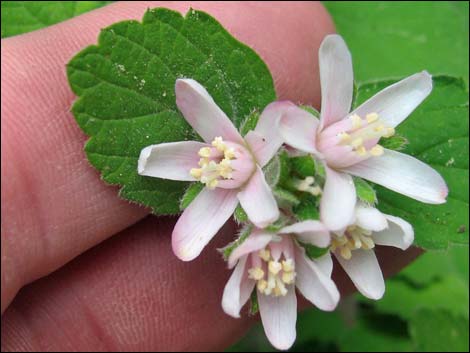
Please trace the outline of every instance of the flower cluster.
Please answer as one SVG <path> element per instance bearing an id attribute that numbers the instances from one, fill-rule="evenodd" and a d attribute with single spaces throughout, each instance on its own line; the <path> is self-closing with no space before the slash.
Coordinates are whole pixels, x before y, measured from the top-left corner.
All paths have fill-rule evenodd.
<path id="1" fill-rule="evenodd" d="M 181 260 L 189 261 L 197 257 L 240 204 L 247 217 L 244 234 L 227 247 L 226 258 L 230 269 L 235 269 L 223 292 L 222 307 L 228 315 L 239 318 L 241 308 L 255 293 L 266 335 L 276 348 L 289 349 L 296 337 L 296 290 L 321 310 L 334 310 L 341 296 L 332 278 L 333 255 L 362 294 L 371 299 L 381 299 L 385 289 L 384 280 L 374 250 L 375 245 L 392 246 L 405 250 L 414 242 L 413 228 L 405 220 L 386 214 L 358 199 L 353 178 L 362 178 L 423 202 L 436 204 L 445 202 L 448 191 L 445 182 L 436 171 L 413 157 L 382 147 L 380 142 L 395 135 L 395 129 L 432 91 L 432 78 L 427 72 L 417 73 L 381 91 L 351 112 L 353 89 L 353 74 L 350 54 L 342 38 L 331 34 L 322 43 L 319 54 L 322 99 L 319 119 L 306 110 L 287 101 L 270 103 L 260 115 L 256 127 L 243 137 L 201 84 L 191 79 L 177 79 L 176 84 L 176 104 L 187 121 L 205 142 L 189 141 L 165 143 L 149 146 L 142 150 L 138 164 L 139 175 L 201 183 L 205 186 L 184 211 L 176 223 L 172 236 L 173 251 Z M 291 208 L 280 202 L 265 178 L 263 168 L 281 151 L 292 156 L 310 156 L 323 171 L 322 176 L 310 175 L 302 179 L 292 177 L 290 183 L 298 193 L 307 193 L 318 200 L 318 218 L 298 222 Z M 312 249 L 321 250 L 316 256 L 311 254 Z"/>

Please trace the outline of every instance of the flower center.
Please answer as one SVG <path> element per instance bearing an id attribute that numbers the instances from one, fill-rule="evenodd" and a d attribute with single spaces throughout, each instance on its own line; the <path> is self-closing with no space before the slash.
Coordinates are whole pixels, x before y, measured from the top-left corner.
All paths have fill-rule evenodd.
<path id="1" fill-rule="evenodd" d="M 200 168 L 192 168 L 190 171 L 190 175 L 204 184 L 210 189 L 214 189 L 219 183 L 220 179 L 231 179 L 233 173 L 232 162 L 235 158 L 235 149 L 229 146 L 223 141 L 222 137 L 216 137 L 212 142 L 212 147 L 204 147 L 199 150 L 198 155 L 201 157 L 198 164 L 199 164 Z"/>
<path id="2" fill-rule="evenodd" d="M 268 249 L 264 249 L 255 254 L 256 259 L 260 260 L 259 263 L 248 270 L 249 278 L 255 280 L 257 283 L 257 288 L 260 293 L 277 297 L 286 295 L 288 291 L 286 286 L 294 283 L 296 274 L 295 271 L 295 264 L 293 259 L 285 259 L 280 261 L 273 259 L 270 252 Z"/>
<path id="3" fill-rule="evenodd" d="M 345 259 L 348 260 L 352 257 L 352 251 L 358 249 L 363 249 L 368 250 L 374 248 L 375 244 L 371 236 L 373 232 L 354 225 L 347 228 L 343 235 L 333 234 L 331 244 L 331 251 L 335 251 L 338 250 L 340 255 Z"/>
<path id="4" fill-rule="evenodd" d="M 357 114 L 352 115 L 349 119 L 351 120 L 352 126 L 350 130 L 341 132 L 337 135 L 340 139 L 339 145 L 349 145 L 360 157 L 373 156 L 381 156 L 384 152 L 383 147 L 377 143 L 380 138 L 385 137 L 385 138 L 393 136 L 395 132 L 394 128 L 386 125 L 379 117 L 378 113 L 371 113 L 366 115 L 365 119 L 363 119 Z"/>

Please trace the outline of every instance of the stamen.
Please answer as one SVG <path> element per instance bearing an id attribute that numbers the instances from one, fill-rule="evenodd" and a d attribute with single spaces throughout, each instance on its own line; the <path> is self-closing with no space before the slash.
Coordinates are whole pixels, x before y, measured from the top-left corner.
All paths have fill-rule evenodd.
<path id="1" fill-rule="evenodd" d="M 270 261 L 268 267 L 269 268 L 269 272 L 273 274 L 273 275 L 277 275 L 282 269 L 282 264 L 276 261 Z"/>
<path id="2" fill-rule="evenodd" d="M 264 278 L 264 272 L 260 267 L 256 267 L 248 270 L 249 276 L 249 278 L 256 280 L 260 280 Z"/>
<path id="3" fill-rule="evenodd" d="M 372 123 L 378 120 L 378 114 L 376 113 L 370 113 L 366 115 L 366 119 L 368 123 Z"/>
<path id="4" fill-rule="evenodd" d="M 362 127 L 363 121 L 359 115 L 355 114 L 350 117 L 350 118 L 352 122 L 352 129 L 354 130 L 359 128 Z"/>
<path id="5" fill-rule="evenodd" d="M 349 143 L 351 141 L 351 137 L 348 133 L 344 132 L 342 132 L 337 135 L 339 137 L 340 141 L 340 143 Z"/>
<path id="6" fill-rule="evenodd" d="M 372 231 L 364 229 L 355 225 L 348 227 L 345 232 L 341 235 L 334 235 L 331 242 L 330 251 L 334 252 L 339 251 L 339 253 L 344 259 L 349 260 L 354 254 L 354 250 L 361 249 L 361 248 L 367 250 L 374 248 L 375 244 L 372 238 Z"/>
<path id="7" fill-rule="evenodd" d="M 376 157 L 379 156 L 383 155 L 384 151 L 383 147 L 380 145 L 375 145 L 370 151 L 371 155 Z"/>
<path id="8" fill-rule="evenodd" d="M 314 196 L 317 196 L 321 194 L 322 190 L 318 185 L 314 185 L 315 179 L 313 176 L 309 176 L 302 180 L 297 179 L 293 181 L 293 185 L 295 186 L 297 190 L 304 192 L 307 192 Z"/>
<path id="9" fill-rule="evenodd" d="M 266 262 L 268 262 L 269 261 L 271 256 L 270 255 L 270 251 L 266 249 L 262 249 L 264 250 L 260 250 L 259 253 L 260 258 L 264 260 Z"/>

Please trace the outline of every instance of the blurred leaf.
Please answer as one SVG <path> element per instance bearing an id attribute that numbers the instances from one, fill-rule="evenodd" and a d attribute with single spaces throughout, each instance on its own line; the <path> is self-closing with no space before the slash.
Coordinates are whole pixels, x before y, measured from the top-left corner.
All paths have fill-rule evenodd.
<path id="1" fill-rule="evenodd" d="M 293 172 L 297 173 L 300 177 L 305 178 L 309 176 L 315 176 L 315 163 L 313 159 L 310 155 L 305 155 L 307 156 L 294 157 L 290 158 L 291 168 Z"/>
<path id="2" fill-rule="evenodd" d="M 387 138 L 382 138 L 380 139 L 379 144 L 383 147 L 387 149 L 399 151 L 403 150 L 405 147 L 409 142 L 406 138 L 397 134 Z"/>
<path id="3" fill-rule="evenodd" d="M 385 295 L 381 300 L 374 303 L 374 306 L 378 312 L 398 315 L 404 319 L 410 319 L 418 309 L 442 309 L 459 316 L 464 316 L 468 317 L 468 312 L 469 308 L 468 304 L 469 296 L 467 283 L 454 275 L 450 274 L 443 278 L 424 287 L 417 287 L 407 281 L 398 279 L 387 281 L 387 289 Z"/>
<path id="4" fill-rule="evenodd" d="M 241 124 L 240 127 L 240 132 L 242 136 L 245 136 L 249 131 L 254 130 L 258 122 L 260 114 L 258 111 L 254 111 L 249 114 Z"/>
<path id="5" fill-rule="evenodd" d="M 235 210 L 234 215 L 234 217 L 237 223 L 240 224 L 248 222 L 248 217 L 246 213 L 243 209 L 240 204 L 239 204 Z"/>
<path id="6" fill-rule="evenodd" d="M 312 220 L 316 220 L 320 219 L 318 204 L 318 198 L 308 194 L 305 194 L 302 198 L 300 203 L 294 206 L 292 210 L 295 216 L 299 221 Z"/>
<path id="7" fill-rule="evenodd" d="M 469 322 L 468 317 L 454 316 L 445 311 L 435 310 L 419 310 L 411 319 L 409 325 L 410 334 L 413 338 L 415 345 L 415 351 L 432 352 L 469 352 Z"/>
<path id="8" fill-rule="evenodd" d="M 113 1 L 1 1 L 1 37 L 3 38 L 32 31 L 55 24 L 89 11 L 103 6 Z"/>
<path id="9" fill-rule="evenodd" d="M 412 224 L 415 230 L 415 244 L 426 249 L 445 249 L 451 244 L 468 244 L 469 194 L 469 174 L 468 170 L 469 162 L 468 150 L 469 146 L 468 94 L 462 80 L 445 76 L 433 77 L 434 88 L 432 93 L 397 129 L 398 133 L 410 141 L 403 152 L 412 155 L 428 164 L 440 172 L 446 181 L 450 191 L 447 202 L 442 205 L 430 205 L 422 203 L 381 187 L 376 187 L 379 201 L 379 208 L 385 212 L 403 218 Z M 378 82 L 359 85 L 356 106 L 377 92 L 393 83 L 395 81 L 376 81 Z M 462 226 L 467 230 L 461 233 Z"/>
<path id="10" fill-rule="evenodd" d="M 97 45 L 89 46 L 76 55 L 67 65 L 67 72 L 70 85 L 79 98 L 75 101 L 72 110 L 78 124 L 90 138 L 85 148 L 88 159 L 102 174 L 102 178 L 108 183 L 121 185 L 120 197 L 151 207 L 155 214 L 175 214 L 179 212 L 179 203 L 187 183 L 137 175 L 137 162 L 141 149 L 147 146 L 166 142 L 190 140 L 198 138 L 176 107 L 174 88 L 176 79 L 180 77 L 190 77 L 201 83 L 208 91 L 220 107 L 238 127 L 250 112 L 261 109 L 276 98 L 272 78 L 266 65 L 252 49 L 234 39 L 215 19 L 203 12 L 191 10 L 184 17 L 178 12 L 162 8 L 146 11 L 142 23 L 135 21 L 125 21 L 113 24 L 101 31 Z"/>
<path id="11" fill-rule="evenodd" d="M 327 1 L 323 3 L 331 13 L 338 31 L 345 39 L 352 53 L 356 80 L 362 82 L 380 77 L 384 78 L 406 76 L 425 69 L 434 74 L 447 74 L 460 77 L 464 77 L 468 85 L 469 64 L 468 59 L 469 13 L 468 2 L 435 1 L 402 1 L 398 2 L 380 1 L 369 2 L 361 1 Z"/>

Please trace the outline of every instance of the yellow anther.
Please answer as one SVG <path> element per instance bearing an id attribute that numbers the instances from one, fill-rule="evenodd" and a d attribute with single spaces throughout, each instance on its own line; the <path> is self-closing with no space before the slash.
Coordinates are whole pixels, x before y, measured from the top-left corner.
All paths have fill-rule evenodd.
<path id="1" fill-rule="evenodd" d="M 192 168 L 190 171 L 190 175 L 197 179 L 200 179 L 202 175 L 202 169 L 198 168 Z"/>
<path id="2" fill-rule="evenodd" d="M 382 136 L 387 138 L 393 136 L 395 133 L 395 129 L 392 127 L 388 127 L 387 130 L 386 134 L 385 134 Z"/>
<path id="3" fill-rule="evenodd" d="M 267 288 L 268 283 L 267 282 L 266 280 L 262 279 L 257 282 L 257 288 L 260 292 L 264 292 Z"/>
<path id="4" fill-rule="evenodd" d="M 262 249 L 264 250 L 260 250 L 259 253 L 260 258 L 264 260 L 266 262 L 268 262 L 270 259 L 270 251 L 266 249 Z"/>
<path id="5" fill-rule="evenodd" d="M 384 148 L 380 145 L 375 145 L 370 151 L 371 155 L 376 157 L 384 154 Z"/>
<path id="6" fill-rule="evenodd" d="M 311 188 L 310 192 L 313 196 L 317 196 L 321 194 L 322 192 L 322 191 L 321 187 L 317 186 L 315 186 Z"/>
<path id="7" fill-rule="evenodd" d="M 206 158 L 210 157 L 211 151 L 212 150 L 208 147 L 204 147 L 199 150 L 198 155 L 204 158 Z"/>
<path id="8" fill-rule="evenodd" d="M 374 242 L 370 237 L 366 236 L 361 236 L 362 246 L 362 248 L 367 250 L 371 249 L 375 247 L 375 243 Z"/>
<path id="9" fill-rule="evenodd" d="M 340 143 L 349 143 L 351 141 L 351 137 L 348 133 L 344 132 L 342 132 L 338 134 L 338 138 L 340 139 Z"/>
<path id="10" fill-rule="evenodd" d="M 341 256 L 347 260 L 351 259 L 352 255 L 351 250 L 349 249 L 350 248 L 345 246 L 341 248 L 340 252 Z"/>
<path id="11" fill-rule="evenodd" d="M 218 180 L 216 179 L 212 179 L 214 180 L 211 180 L 206 184 L 209 189 L 211 189 L 211 190 L 216 188 L 218 184 Z"/>
<path id="12" fill-rule="evenodd" d="M 359 156 L 365 156 L 367 155 L 367 151 L 365 147 L 364 146 L 360 146 L 356 151 Z"/>
<path id="13" fill-rule="evenodd" d="M 256 280 L 260 280 L 264 278 L 264 271 L 259 267 L 255 267 L 248 270 L 249 278 Z"/>
<path id="14" fill-rule="evenodd" d="M 273 275 L 277 275 L 282 269 L 282 264 L 276 261 L 270 261 L 268 265 L 269 272 L 273 274 Z"/>
<path id="15" fill-rule="evenodd" d="M 235 158 L 235 152 L 234 148 L 229 148 L 224 151 L 224 157 L 229 160 Z"/>
<path id="16" fill-rule="evenodd" d="M 212 146 L 216 147 L 220 152 L 224 152 L 226 148 L 226 146 L 222 138 L 223 137 L 216 137 L 212 142 Z"/>
<path id="17" fill-rule="evenodd" d="M 198 163 L 199 166 L 204 167 L 208 165 L 210 161 L 208 158 L 200 158 L 199 162 Z"/>
<path id="18" fill-rule="evenodd" d="M 378 120 L 378 114 L 376 113 L 371 113 L 366 115 L 366 119 L 368 123 L 372 123 Z"/>
<path id="19" fill-rule="evenodd" d="M 385 128 L 385 126 L 381 124 L 379 125 L 378 125 L 374 127 L 374 131 L 379 132 L 383 131 Z"/>
<path id="20" fill-rule="evenodd" d="M 358 148 L 362 146 L 364 141 L 362 141 L 364 140 L 360 137 L 355 139 L 351 142 L 351 146 L 354 148 Z"/>
<path id="21" fill-rule="evenodd" d="M 295 272 L 284 272 L 282 275 L 282 279 L 283 283 L 288 284 L 292 284 L 294 282 L 295 276 Z"/>
<path id="22" fill-rule="evenodd" d="M 356 114 L 355 114 L 350 117 L 352 122 L 352 128 L 355 129 L 362 127 L 363 122 L 361 118 L 361 117 Z"/>
<path id="23" fill-rule="evenodd" d="M 295 268 L 293 259 L 289 259 L 282 261 L 282 270 L 285 272 L 292 272 L 294 269 Z"/>

